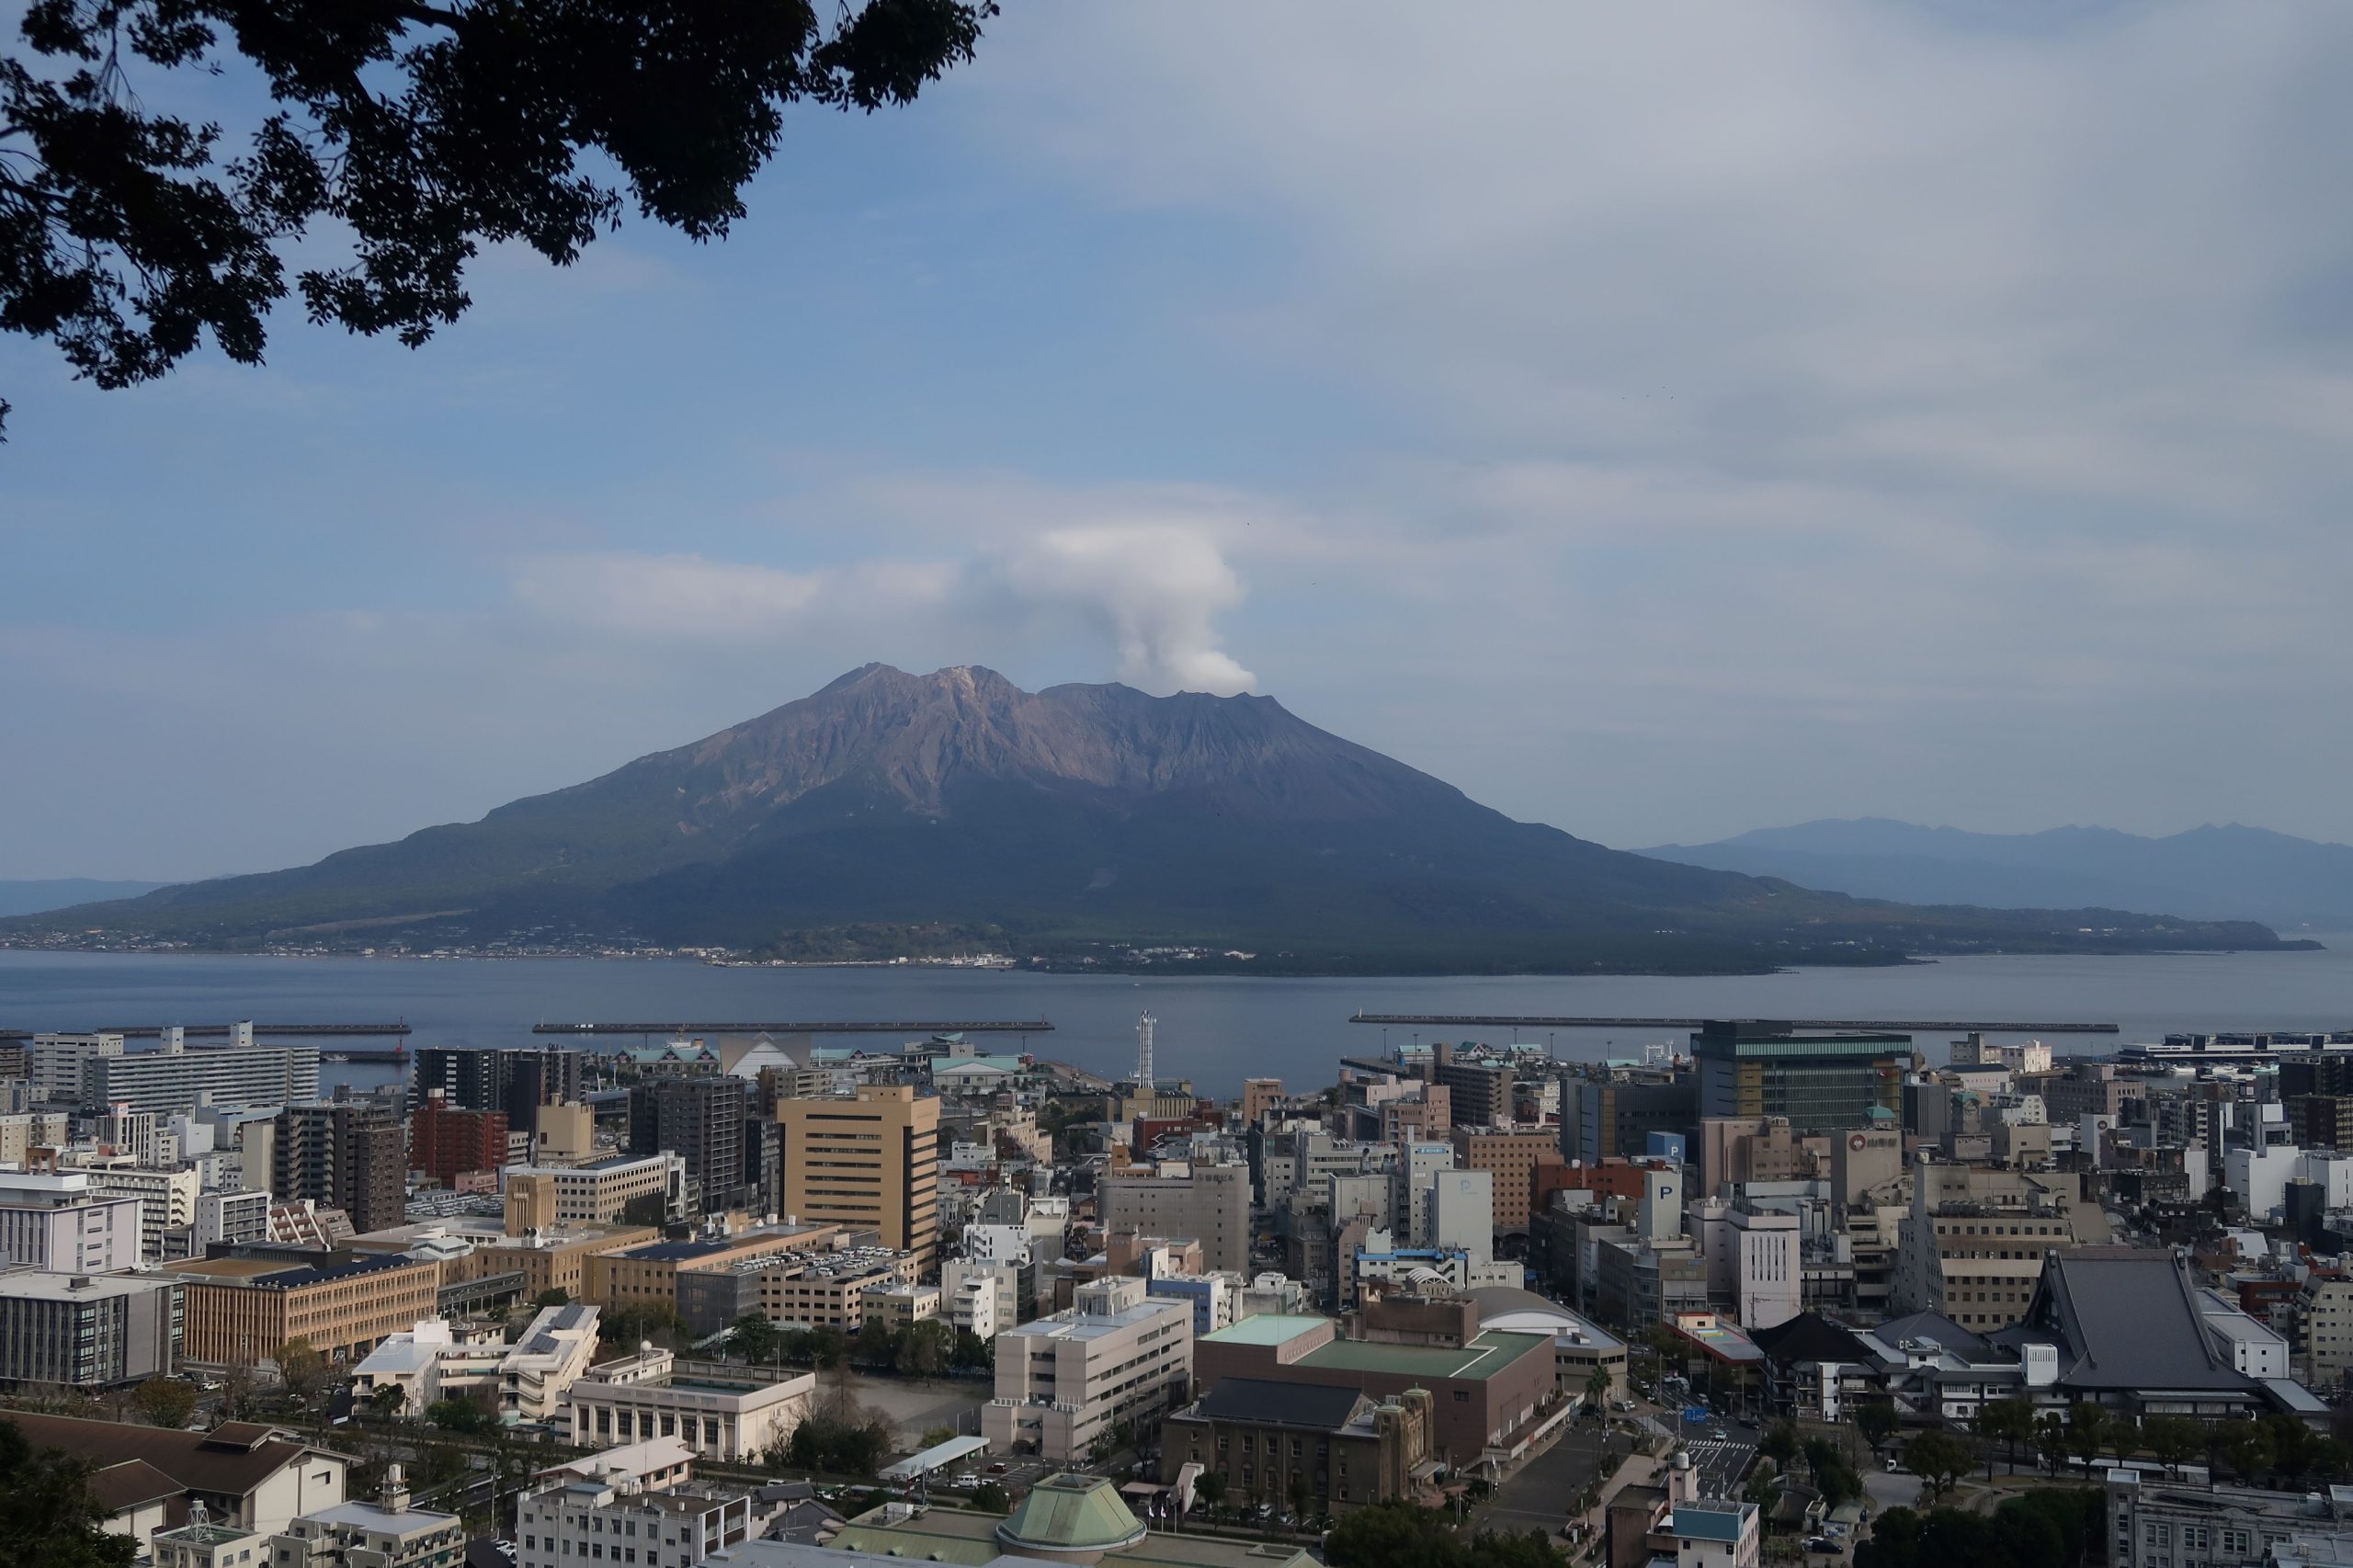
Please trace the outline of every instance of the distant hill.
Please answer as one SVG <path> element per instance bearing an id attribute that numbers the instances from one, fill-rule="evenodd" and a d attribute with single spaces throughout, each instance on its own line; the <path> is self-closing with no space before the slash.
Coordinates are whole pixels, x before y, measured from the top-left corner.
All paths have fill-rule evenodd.
<path id="1" fill-rule="evenodd" d="M 2269 930 L 2111 912 L 1913 909 L 1623 853 L 1503 816 L 1435 778 L 1303 722 L 1268 697 L 1150 696 L 1120 685 L 1065 685 L 1031 694 L 988 669 L 960 666 L 919 676 L 872 664 L 762 716 L 677 749 L 644 756 L 595 780 L 293 869 L 197 883 L 15 923 L 17 933 L 103 928 L 233 949 L 280 937 L 352 945 L 401 936 L 452 944 L 529 931 L 748 949 L 802 958 L 883 953 L 923 940 L 997 945 L 1062 961 L 1119 958 L 1111 944 L 1185 943 L 1250 951 L 1245 971 L 1739 971 L 1798 961 L 1886 962 L 1922 951 L 2274 946 Z"/>
<path id="2" fill-rule="evenodd" d="M 1748 833 L 1713 844 L 1660 846 L 1638 853 L 1692 865 L 1775 878 L 1864 897 L 1921 903 L 2160 909 L 2203 919 L 2248 920 L 2328 931 L 2353 931 L 2353 848 L 2236 824 L 2207 825 L 2168 836 L 2144 837 L 2106 828 L 2072 826 L 2023 835 L 1981 834 L 1883 819 L 1832 819 Z"/>
<path id="3" fill-rule="evenodd" d="M 166 885 L 160 882 L 73 878 L 40 880 L 0 880 L 0 916 L 28 915 L 103 901 L 132 898 Z"/>

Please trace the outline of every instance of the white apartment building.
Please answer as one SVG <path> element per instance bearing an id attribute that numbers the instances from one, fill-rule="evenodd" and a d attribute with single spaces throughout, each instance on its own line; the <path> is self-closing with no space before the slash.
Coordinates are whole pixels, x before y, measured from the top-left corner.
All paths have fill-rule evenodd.
<path id="1" fill-rule="evenodd" d="M 222 1191 L 199 1190 L 195 1203 L 192 1235 L 193 1256 L 202 1256 L 210 1244 L 265 1241 L 268 1238 L 272 1197 L 267 1190 L 239 1190 Z"/>
<path id="2" fill-rule="evenodd" d="M 88 1173 L 0 1170 L 0 1260 L 64 1275 L 98 1275 L 136 1267 L 142 1260 L 142 1205 L 135 1198 L 105 1196 L 93 1191 Z"/>
<path id="3" fill-rule="evenodd" d="M 124 1037 L 114 1033 L 36 1033 L 28 1052 L 29 1080 L 39 1096 L 49 1101 L 77 1101 L 81 1085 L 81 1062 L 94 1056 L 120 1054 L 125 1049 Z"/>
<path id="4" fill-rule="evenodd" d="M 164 1232 L 192 1225 L 200 1187 L 200 1175 L 194 1169 L 161 1169 L 139 1165 L 127 1156 L 93 1156 L 78 1159 L 69 1155 L 68 1168 L 87 1171 L 93 1192 L 105 1196 L 136 1199 L 141 1207 L 141 1243 L 142 1257 L 150 1262 L 162 1259 Z"/>
<path id="5" fill-rule="evenodd" d="M 953 1328 L 984 1341 L 994 1340 L 999 1327 L 997 1287 L 990 1277 L 978 1273 L 961 1274 L 949 1284 L 948 1271 L 959 1267 L 952 1262 L 943 1266 L 943 1314 Z"/>
<path id="6" fill-rule="evenodd" d="M 1733 1204 L 1728 1216 L 1739 1322 L 1748 1331 L 1778 1326 L 1801 1313 L 1802 1278 L 1798 1216 L 1790 1212 L 1755 1210 L 1745 1204 Z"/>
<path id="7" fill-rule="evenodd" d="M 1189 1301 L 1147 1298 L 1144 1280 L 1114 1276 L 1080 1286 L 1073 1310 L 1001 1331 L 996 1337 L 995 1396 L 983 1410 L 983 1433 L 996 1452 L 1013 1452 L 1022 1444 L 1053 1464 L 1084 1460 L 1092 1445 L 1123 1421 L 1143 1426 L 1180 1401 L 1191 1379 L 1193 1307 Z"/>
<path id="8" fill-rule="evenodd" d="M 515 1568 L 694 1568 L 710 1557 L 745 1541 L 752 1535 L 753 1502 L 748 1491 L 690 1482 L 654 1491 L 626 1474 L 570 1479 L 519 1499 L 516 1534 Z"/>
<path id="9" fill-rule="evenodd" d="M 1492 1260 L 1495 1233 L 1494 1176 L 1490 1171 L 1446 1169 L 1433 1176 L 1430 1200 L 1430 1248 L 1463 1254 L 1472 1264 L 1484 1264 Z"/>
<path id="10" fill-rule="evenodd" d="M 38 1148 L 57 1148 L 66 1143 L 70 1136 L 70 1115 L 65 1112 L 27 1112 L 0 1116 L 0 1165 L 25 1165 L 31 1151 Z"/>

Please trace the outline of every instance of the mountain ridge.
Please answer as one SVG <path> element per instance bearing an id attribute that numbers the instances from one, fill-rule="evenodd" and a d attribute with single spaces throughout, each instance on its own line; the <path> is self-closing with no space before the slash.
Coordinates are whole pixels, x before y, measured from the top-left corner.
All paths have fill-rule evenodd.
<path id="1" fill-rule="evenodd" d="M 2143 835 L 2097 825 L 2072 824 L 2025 834 L 1986 834 L 1880 817 L 1822 819 L 1747 833 L 1706 845 L 1659 845 L 1635 853 L 1745 874 L 1785 878 L 1859 896 L 1915 902 L 2080 903 L 2165 909 L 2193 918 L 2256 920 L 2335 931 L 2353 930 L 2353 846 L 2307 839 L 2243 824 L 2206 824 L 2169 835 Z"/>
<path id="2" fill-rule="evenodd" d="M 1122 685 L 1066 683 L 1029 693 L 984 665 L 954 665 L 921 676 L 870 663 L 812 693 L 679 747 L 642 755 L 597 778 L 301 867 L 164 889 L 138 899 L 63 911 L 54 924 L 224 947 L 253 946 L 284 933 L 414 931 L 438 939 L 543 928 L 681 945 L 822 954 L 838 931 L 921 927 L 1000 934 L 1007 945 L 1075 959 L 1141 942 L 1193 942 L 1265 949 L 1297 968 L 1761 968 L 1791 961 L 1897 962 L 1913 951 L 2273 945 L 2270 931 L 2095 911 L 1921 911 L 1630 854 L 1495 812 L 1449 783 L 1305 722 L 1268 696 L 1149 695 Z"/>

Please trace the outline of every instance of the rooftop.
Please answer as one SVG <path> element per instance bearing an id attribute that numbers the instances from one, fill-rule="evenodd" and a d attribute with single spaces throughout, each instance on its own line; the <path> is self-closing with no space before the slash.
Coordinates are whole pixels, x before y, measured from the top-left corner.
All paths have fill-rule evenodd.
<path id="1" fill-rule="evenodd" d="M 1496 1375 L 1529 1351 L 1540 1346 L 1549 1357 L 1552 1341 L 1551 1335 L 1483 1331 L 1461 1347 L 1407 1345 L 1356 1340 L 1335 1340 L 1302 1356 L 1298 1364 L 1417 1377 L 1483 1380 Z"/>
<path id="2" fill-rule="evenodd" d="M 1225 1378 L 1213 1384 L 1198 1401 L 1193 1411 L 1207 1419 L 1284 1425 L 1317 1430 L 1334 1430 L 1345 1426 L 1364 1396 L 1358 1389 L 1342 1386 L 1302 1385 L 1245 1378 Z"/>
<path id="3" fill-rule="evenodd" d="M 1316 1314 L 1260 1313 L 1251 1316 L 1205 1336 L 1202 1343 L 1259 1345 L 1282 1345 L 1333 1321 Z"/>
<path id="4" fill-rule="evenodd" d="M 415 1509 L 391 1511 L 373 1502 L 352 1500 L 308 1512 L 299 1517 L 340 1528 L 369 1530 L 404 1536 L 442 1528 L 457 1528 L 461 1525 L 458 1515 Z"/>
<path id="5" fill-rule="evenodd" d="M 1756 1512 L 1755 1504 L 1727 1501 L 1696 1501 L 1678 1504 L 1674 1510 L 1671 1528 L 1678 1537 L 1722 1542 L 1738 1542 L 1747 1517 Z"/>

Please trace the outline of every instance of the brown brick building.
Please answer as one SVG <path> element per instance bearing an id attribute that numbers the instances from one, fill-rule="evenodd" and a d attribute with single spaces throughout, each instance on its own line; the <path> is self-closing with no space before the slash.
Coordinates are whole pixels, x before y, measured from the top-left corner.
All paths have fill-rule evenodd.
<path id="1" fill-rule="evenodd" d="M 496 1170 L 507 1163 L 508 1119 L 504 1110 L 469 1110 L 457 1108 L 447 1099 L 443 1090 L 433 1089 L 412 1113 L 409 1133 L 409 1165 L 447 1186 L 466 1173 Z"/>

